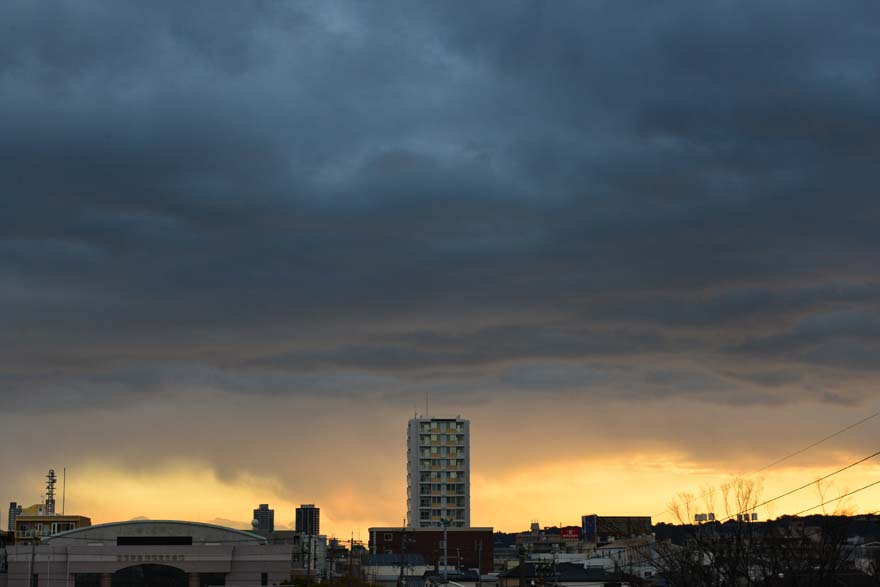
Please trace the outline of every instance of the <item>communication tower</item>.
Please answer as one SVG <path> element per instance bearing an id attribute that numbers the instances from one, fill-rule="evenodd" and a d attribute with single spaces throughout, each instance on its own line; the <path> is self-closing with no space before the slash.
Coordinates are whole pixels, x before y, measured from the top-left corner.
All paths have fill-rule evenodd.
<path id="1" fill-rule="evenodd" d="M 54 469 L 50 469 L 47 476 L 46 488 L 45 505 L 44 511 L 46 515 L 55 515 L 55 486 L 57 479 Z"/>

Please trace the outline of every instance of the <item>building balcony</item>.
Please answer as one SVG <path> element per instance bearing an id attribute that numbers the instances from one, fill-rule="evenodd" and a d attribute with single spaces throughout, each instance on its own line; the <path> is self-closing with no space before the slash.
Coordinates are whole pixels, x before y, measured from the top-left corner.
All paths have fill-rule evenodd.
<path id="1" fill-rule="evenodd" d="M 53 532 L 49 529 L 32 529 L 28 530 L 17 530 L 15 533 L 15 539 L 35 539 L 52 536 L 52 535 L 57 532 Z"/>

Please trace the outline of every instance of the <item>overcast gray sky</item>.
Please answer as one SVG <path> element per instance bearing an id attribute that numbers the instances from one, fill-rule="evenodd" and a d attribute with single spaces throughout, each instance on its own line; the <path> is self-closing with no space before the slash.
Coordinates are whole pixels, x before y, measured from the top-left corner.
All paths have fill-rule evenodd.
<path id="1" fill-rule="evenodd" d="M 474 422 L 475 480 L 494 481 L 536 465 L 575 469 L 615 450 L 728 474 L 768 461 L 874 411 L 880 363 L 878 164 L 880 148 L 879 5 L 874 2 L 328 2 L 12 2 L 0 4 L 0 420 L 4 433 L 0 500 L 37 501 L 41 474 L 64 463 L 81 472 L 81 506 L 100 509 L 83 495 L 135 475 L 206 476 L 253 493 L 229 495 L 215 515 L 247 520 L 251 497 L 335 503 L 338 528 L 399 521 L 403 507 L 405 420 L 429 393 L 435 409 L 470 416 Z M 817 467 L 869 447 L 870 435 L 855 435 L 812 455 L 804 466 Z M 551 496 L 537 492 L 511 513 L 525 525 Z M 611 499 L 607 494 L 567 498 L 573 513 Z M 341 470 L 359 471 L 358 482 L 340 486 Z M 363 493 L 382 498 L 381 508 L 358 502 Z M 122 506 L 93 516 L 129 515 Z M 494 523 L 487 508 L 474 522 Z M 667 502 L 660 493 L 638 504 Z"/>

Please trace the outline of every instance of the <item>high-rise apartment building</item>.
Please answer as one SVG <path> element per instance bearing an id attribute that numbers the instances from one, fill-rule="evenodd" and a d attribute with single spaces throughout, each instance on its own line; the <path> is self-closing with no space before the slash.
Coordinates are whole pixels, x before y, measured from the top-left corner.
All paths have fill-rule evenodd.
<path id="1" fill-rule="evenodd" d="M 313 504 L 303 504 L 295 510 L 295 530 L 307 535 L 316 536 L 320 534 L 320 509 Z"/>
<path id="2" fill-rule="evenodd" d="M 269 508 L 268 504 L 260 504 L 258 508 L 253 510 L 254 520 L 258 522 L 257 529 L 271 532 L 274 531 L 274 510 L 270 509 Z"/>
<path id="3" fill-rule="evenodd" d="M 470 527 L 470 485 L 469 468 L 470 462 L 469 421 L 458 417 L 417 417 L 409 421 L 407 431 L 407 524 L 411 527 L 441 527 L 445 524 L 451 527 Z"/>

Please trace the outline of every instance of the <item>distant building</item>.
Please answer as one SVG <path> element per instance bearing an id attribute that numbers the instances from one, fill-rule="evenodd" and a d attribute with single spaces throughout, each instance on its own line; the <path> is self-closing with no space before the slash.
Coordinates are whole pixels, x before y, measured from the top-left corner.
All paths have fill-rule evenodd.
<path id="1" fill-rule="evenodd" d="M 433 570 L 433 566 L 429 565 L 421 554 L 377 554 L 364 556 L 361 568 L 364 580 L 373 585 L 377 585 L 381 587 L 425 587 L 425 574 Z"/>
<path id="2" fill-rule="evenodd" d="M 460 417 L 440 418 L 416 417 L 408 421 L 407 436 L 407 525 L 412 528 L 441 528 L 445 522 L 450 527 L 470 527 L 470 487 L 469 466 L 470 462 L 469 421 Z"/>
<path id="3" fill-rule="evenodd" d="M 295 510 L 295 530 L 304 534 L 316 536 L 320 534 L 320 509 L 313 504 L 303 504 Z"/>
<path id="4" fill-rule="evenodd" d="M 296 576 L 307 577 L 325 577 L 327 572 L 327 552 L 328 548 L 326 536 L 311 535 L 296 531 L 288 530 L 281 530 L 267 531 L 256 529 L 253 533 L 264 537 L 269 545 L 288 545 L 293 547 L 291 573 Z"/>
<path id="5" fill-rule="evenodd" d="M 17 504 L 18 503 L 14 501 L 10 502 L 8 516 L 8 520 L 7 531 L 14 531 L 16 517 L 22 513 L 23 507 Z"/>
<path id="6" fill-rule="evenodd" d="M 581 528 L 574 526 L 546 528 L 542 529 L 537 522 L 532 522 L 530 531 L 516 534 L 514 538 L 517 549 L 522 548 L 529 555 L 552 553 L 576 553 L 592 550 L 593 546 L 580 540 Z"/>
<path id="7" fill-rule="evenodd" d="M 260 504 L 258 509 L 253 510 L 253 519 L 258 522 L 256 529 L 262 530 L 270 532 L 274 531 L 274 510 L 270 509 L 269 508 L 268 504 Z"/>
<path id="8" fill-rule="evenodd" d="M 49 515 L 43 514 L 29 515 L 28 509 L 16 517 L 14 524 L 14 535 L 16 544 L 23 544 L 38 543 L 42 540 L 60 533 L 90 526 L 91 522 L 90 518 L 77 515 Z"/>
<path id="9" fill-rule="evenodd" d="M 369 529 L 369 550 L 371 555 L 421 555 L 430 567 L 443 567 L 443 529 L 431 528 L 373 527 Z M 448 567 L 461 570 L 479 569 L 482 574 L 492 572 L 494 565 L 494 542 L 493 527 L 471 528 L 449 527 L 447 531 L 448 546 L 446 551 Z"/>
<path id="10" fill-rule="evenodd" d="M 616 539 L 642 536 L 650 534 L 652 530 L 652 521 L 650 516 L 599 516 L 595 514 L 582 516 L 581 536 L 583 541 L 604 544 Z"/>
<path id="11" fill-rule="evenodd" d="M 518 587 L 524 584 L 529 585 L 548 585 L 552 584 L 561 587 L 577 587 L 613 585 L 635 585 L 625 575 L 609 572 L 602 568 L 594 568 L 586 567 L 581 563 L 560 563 L 556 565 L 541 563 L 528 562 L 501 573 L 498 577 L 499 587 Z"/>

